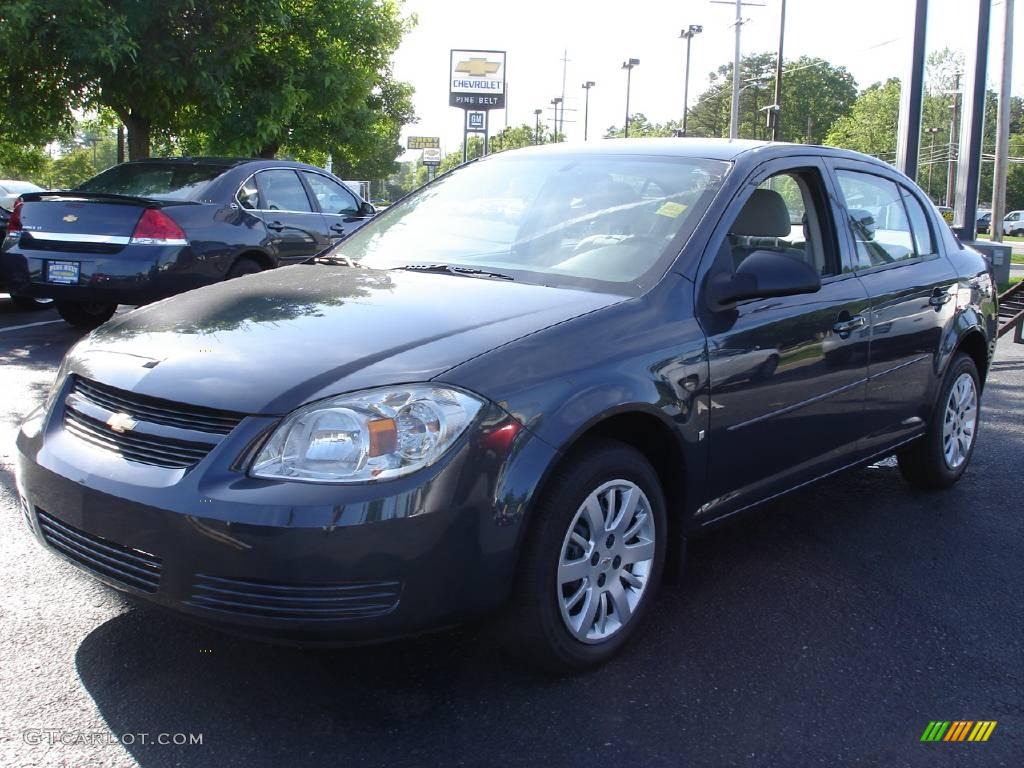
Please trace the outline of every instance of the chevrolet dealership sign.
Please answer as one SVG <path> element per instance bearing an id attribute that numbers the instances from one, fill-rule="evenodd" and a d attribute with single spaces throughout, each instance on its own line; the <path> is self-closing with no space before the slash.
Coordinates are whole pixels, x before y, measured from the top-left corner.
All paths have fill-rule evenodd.
<path id="1" fill-rule="evenodd" d="M 502 109 L 505 105 L 505 67 L 506 55 L 505 51 L 451 50 L 449 106 L 477 110 Z"/>

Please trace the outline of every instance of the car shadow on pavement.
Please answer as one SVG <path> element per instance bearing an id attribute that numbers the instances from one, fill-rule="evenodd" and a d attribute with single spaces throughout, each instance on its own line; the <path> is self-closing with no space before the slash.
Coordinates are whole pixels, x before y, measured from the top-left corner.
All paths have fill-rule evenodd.
<path id="1" fill-rule="evenodd" d="M 600 755 L 632 754 L 638 764 L 676 765 L 712 750 L 724 764 L 750 752 L 786 765 L 777 740 L 791 722 L 803 722 L 797 742 L 811 755 L 838 757 L 830 722 L 857 723 L 853 731 L 877 730 L 882 748 L 847 742 L 841 749 L 874 749 L 875 764 L 904 764 L 920 735 L 922 708 L 948 704 L 949 686 L 962 692 L 956 706 L 994 712 L 992 702 L 1011 695 L 1005 677 L 984 677 L 1007 629 L 1006 588 L 978 590 L 979 579 L 989 586 L 1012 552 L 981 557 L 965 545 L 980 515 L 964 515 L 987 471 L 982 461 L 957 488 L 943 494 L 917 493 L 904 484 L 891 460 L 791 495 L 692 543 L 682 587 L 665 587 L 648 624 L 626 652 L 599 670 L 573 678 L 549 679 L 494 651 L 488 628 L 474 626 L 385 645 L 331 651 L 287 649 L 222 635 L 145 605 L 98 625 L 79 646 L 75 663 L 81 680 L 114 735 L 149 733 L 151 742 L 125 745 L 143 768 L 183 765 L 310 768 L 331 765 L 415 766 L 424 765 L 573 765 L 603 761 Z M 202 734 L 202 746 L 153 743 L 157 734 Z M 643 736 L 631 732 L 631 712 L 643 718 Z M 953 618 L 942 610 L 948 598 L 962 606 Z M 972 637 L 976 626 L 989 626 L 985 642 Z M 590 723 L 601 735 L 596 746 L 587 730 Z"/>

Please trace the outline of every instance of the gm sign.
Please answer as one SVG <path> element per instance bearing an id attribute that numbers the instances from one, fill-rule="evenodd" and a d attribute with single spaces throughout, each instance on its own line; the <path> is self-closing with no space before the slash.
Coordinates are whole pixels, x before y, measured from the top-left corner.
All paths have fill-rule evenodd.
<path id="1" fill-rule="evenodd" d="M 502 109 L 505 105 L 505 69 L 506 55 L 505 51 L 451 50 L 450 71 L 450 91 L 449 106 L 479 110 Z"/>

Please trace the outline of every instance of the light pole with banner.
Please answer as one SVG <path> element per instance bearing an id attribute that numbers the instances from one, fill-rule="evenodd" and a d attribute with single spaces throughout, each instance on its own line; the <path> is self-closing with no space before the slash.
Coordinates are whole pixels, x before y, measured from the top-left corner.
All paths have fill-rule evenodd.
<path id="1" fill-rule="evenodd" d="M 468 161 L 468 139 L 470 133 L 483 133 L 483 155 L 488 153 L 488 112 L 493 109 L 505 109 L 506 81 L 505 77 L 506 51 L 451 49 L 450 56 L 449 105 L 464 110 L 463 162 Z"/>

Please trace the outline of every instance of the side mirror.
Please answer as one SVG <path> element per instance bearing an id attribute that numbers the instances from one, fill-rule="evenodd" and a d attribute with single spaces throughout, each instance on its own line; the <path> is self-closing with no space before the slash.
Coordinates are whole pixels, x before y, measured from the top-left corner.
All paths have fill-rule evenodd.
<path id="1" fill-rule="evenodd" d="M 360 211 L 360 215 L 369 217 L 374 215 L 378 212 L 376 209 L 371 203 L 364 201 L 361 206 Z"/>
<path id="2" fill-rule="evenodd" d="M 821 289 L 820 276 L 806 263 L 783 253 L 767 250 L 757 250 L 746 257 L 734 273 L 720 273 L 711 277 L 708 284 L 709 299 L 714 309 L 723 309 L 739 301 L 813 293 Z"/>

